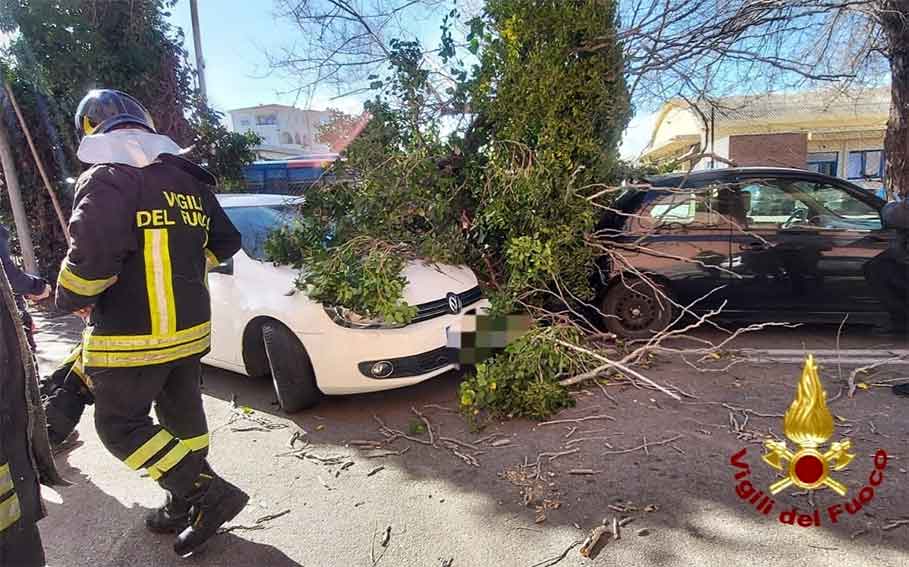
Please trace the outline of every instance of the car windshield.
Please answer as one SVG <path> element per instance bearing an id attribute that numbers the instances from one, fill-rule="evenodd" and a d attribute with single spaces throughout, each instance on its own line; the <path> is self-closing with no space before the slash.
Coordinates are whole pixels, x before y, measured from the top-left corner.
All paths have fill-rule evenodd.
<path id="1" fill-rule="evenodd" d="M 242 235 L 242 246 L 245 253 L 252 258 L 259 260 L 266 260 L 264 246 L 266 241 L 271 232 L 278 229 L 291 226 L 299 222 L 301 218 L 296 207 L 288 205 L 268 206 L 229 207 L 224 210 L 232 222 Z"/>

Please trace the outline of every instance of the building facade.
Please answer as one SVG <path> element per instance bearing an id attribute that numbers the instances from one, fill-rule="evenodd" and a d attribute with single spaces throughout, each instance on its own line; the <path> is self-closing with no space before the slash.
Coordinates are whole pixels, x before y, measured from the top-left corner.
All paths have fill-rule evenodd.
<path id="1" fill-rule="evenodd" d="M 889 87 L 850 92 L 818 91 L 795 93 L 776 93 L 720 99 L 713 108 L 696 108 L 683 101 L 672 100 L 663 105 L 657 116 L 650 140 L 641 157 L 642 163 L 673 164 L 676 170 L 729 167 L 724 161 L 710 157 L 697 158 L 701 154 L 710 153 L 730 161 L 739 166 L 768 166 L 804 168 L 843 178 L 873 190 L 880 188 L 884 171 L 883 144 L 890 104 L 890 91 Z"/>
<path id="2" fill-rule="evenodd" d="M 239 132 L 253 132 L 262 138 L 261 144 L 254 149 L 259 159 L 284 159 L 310 153 L 325 153 L 329 151 L 329 147 L 319 142 L 319 128 L 330 120 L 331 115 L 328 111 L 306 110 L 284 105 L 271 104 L 232 110 L 228 112 L 231 131 Z"/>

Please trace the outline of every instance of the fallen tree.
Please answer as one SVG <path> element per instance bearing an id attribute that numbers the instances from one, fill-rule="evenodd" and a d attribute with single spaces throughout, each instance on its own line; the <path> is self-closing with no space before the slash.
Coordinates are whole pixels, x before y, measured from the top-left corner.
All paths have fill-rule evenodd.
<path id="1" fill-rule="evenodd" d="M 364 317 L 398 323 L 408 322 L 416 310 L 402 300 L 404 264 L 410 259 L 469 265 L 478 275 L 492 303 L 492 315 L 527 313 L 537 324 L 493 359 L 482 362 L 461 384 L 460 405 L 467 413 L 543 418 L 574 402 L 566 386 L 601 378 L 608 371 L 677 399 L 685 393 L 650 379 L 634 367 L 645 357 L 682 349 L 675 343 L 700 325 L 710 324 L 715 311 L 638 344 L 618 344 L 600 329 L 601 312 L 590 281 L 604 258 L 618 273 L 650 281 L 647 274 L 635 273 L 619 249 L 595 234 L 595 226 L 621 190 L 618 181 L 630 173 L 618 159 L 617 147 L 630 111 L 614 1 L 529 2 L 517 0 L 487 0 L 483 14 L 466 21 L 463 37 L 457 37 L 458 12 L 449 13 L 443 24 L 441 46 L 430 50 L 414 38 L 396 37 L 394 23 L 409 3 L 299 2 L 284 3 L 304 34 L 325 39 L 319 53 L 289 54 L 274 63 L 316 81 L 327 69 L 336 74 L 357 71 L 375 92 L 365 109 L 370 120 L 334 166 L 337 181 L 314 186 L 307 193 L 302 225 L 273 234 L 266 247 L 273 261 L 307 267 L 297 283 L 309 296 L 330 305 L 342 305 Z M 709 352 L 710 343 L 685 347 L 691 353 Z M 692 314 L 693 306 L 675 304 L 680 317 Z M 596 50 L 585 49 L 596 39 Z M 660 301 L 674 302 L 664 293 Z"/>

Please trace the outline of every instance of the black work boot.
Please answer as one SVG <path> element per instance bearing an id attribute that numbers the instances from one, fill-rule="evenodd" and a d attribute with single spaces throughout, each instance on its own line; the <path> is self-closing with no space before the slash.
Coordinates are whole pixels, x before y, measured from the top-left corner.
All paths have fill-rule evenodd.
<path id="1" fill-rule="evenodd" d="M 892 386 L 892 392 L 896 395 L 901 396 L 905 396 L 909 397 L 909 383 L 903 383 L 901 384 L 897 384 Z"/>
<path id="2" fill-rule="evenodd" d="M 179 555 L 185 557 L 199 550 L 205 542 L 215 535 L 221 526 L 238 515 L 248 502 L 249 497 L 244 491 L 211 472 L 209 468 L 195 483 L 196 489 L 189 499 L 192 504 L 190 523 L 178 536 L 174 544 L 174 551 Z"/>
<path id="3" fill-rule="evenodd" d="M 177 533 L 189 526 L 190 518 L 191 504 L 186 500 L 174 495 L 170 491 L 166 491 L 166 501 L 164 505 L 148 513 L 145 518 L 145 523 L 148 530 L 155 533 Z"/>

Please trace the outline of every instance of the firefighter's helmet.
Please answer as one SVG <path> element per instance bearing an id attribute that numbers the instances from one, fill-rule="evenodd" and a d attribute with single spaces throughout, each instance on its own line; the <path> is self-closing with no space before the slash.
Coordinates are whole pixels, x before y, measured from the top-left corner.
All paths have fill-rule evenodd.
<path id="1" fill-rule="evenodd" d="M 156 134 L 155 126 L 151 116 L 144 106 L 131 96 L 123 92 L 110 89 L 93 89 L 81 100 L 75 115 L 75 123 L 77 132 L 82 136 L 106 133 L 118 125 L 130 124 L 138 126 Z"/>

